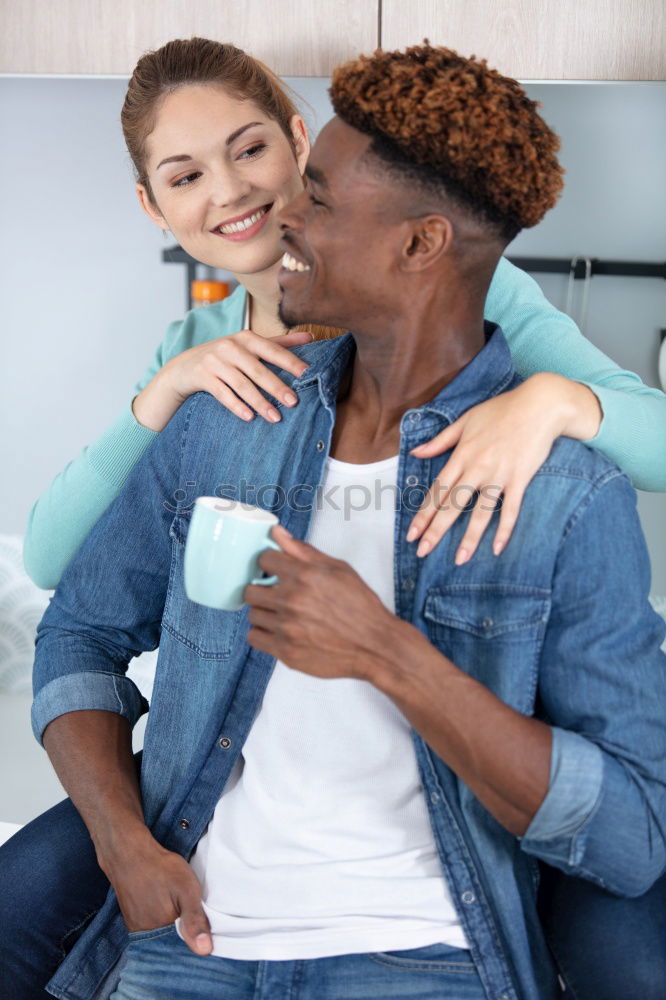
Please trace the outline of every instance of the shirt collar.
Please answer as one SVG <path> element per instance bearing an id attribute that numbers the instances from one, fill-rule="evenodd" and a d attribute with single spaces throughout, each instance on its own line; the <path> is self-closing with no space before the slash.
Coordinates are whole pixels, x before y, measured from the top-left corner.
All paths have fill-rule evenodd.
<path id="1" fill-rule="evenodd" d="M 473 406 L 506 390 L 516 376 L 507 342 L 500 327 L 486 320 L 484 327 L 486 342 L 482 349 L 434 399 L 407 412 L 433 413 L 451 423 Z M 352 333 L 295 350 L 310 365 L 302 376 L 292 383 L 295 389 L 304 387 L 316 381 L 319 385 L 321 398 L 325 405 L 332 406 L 336 400 L 339 381 L 355 349 Z"/>

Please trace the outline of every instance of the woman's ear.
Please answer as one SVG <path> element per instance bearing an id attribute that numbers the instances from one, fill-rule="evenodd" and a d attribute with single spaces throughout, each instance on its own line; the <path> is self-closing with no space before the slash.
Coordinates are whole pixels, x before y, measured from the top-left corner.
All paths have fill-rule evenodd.
<path id="1" fill-rule="evenodd" d="M 168 224 L 160 212 L 157 206 L 153 203 L 145 186 L 141 184 L 137 184 L 135 188 L 141 208 L 144 212 L 158 227 L 164 231 L 168 231 L 169 227 Z"/>
<path id="2" fill-rule="evenodd" d="M 306 126 L 302 116 L 295 114 L 290 120 L 290 126 L 293 139 L 295 155 L 299 171 L 302 176 L 310 151 L 310 144 Z"/>

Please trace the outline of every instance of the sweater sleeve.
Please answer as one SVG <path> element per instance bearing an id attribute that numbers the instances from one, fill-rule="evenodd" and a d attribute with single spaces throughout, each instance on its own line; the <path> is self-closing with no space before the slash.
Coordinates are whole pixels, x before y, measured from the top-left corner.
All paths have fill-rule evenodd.
<path id="1" fill-rule="evenodd" d="M 25 535 L 23 556 L 26 572 L 37 585 L 45 589 L 55 588 L 70 560 L 93 526 L 120 492 L 131 471 L 158 433 L 137 423 L 129 402 L 114 422 L 59 473 L 31 508 Z M 133 397 L 144 388 L 168 359 L 191 345 L 183 343 L 183 333 L 188 319 L 171 323 L 152 361 L 135 387 Z"/>
<path id="2" fill-rule="evenodd" d="M 129 402 L 115 421 L 58 474 L 47 489 L 38 499 L 30 512 L 24 543 L 24 563 L 27 573 L 37 585 L 45 589 L 55 588 L 69 562 L 93 526 L 120 492 L 131 471 L 158 434 L 136 422 Z M 133 397 L 147 385 L 167 361 L 192 347 L 235 333 L 243 328 L 246 298 L 245 289 L 240 284 L 229 297 L 218 303 L 192 310 L 182 320 L 171 323 L 150 364 L 135 387 Z"/>
<path id="3" fill-rule="evenodd" d="M 58 474 L 47 489 L 38 499 L 30 512 L 24 543 L 24 563 L 27 573 L 37 585 L 45 589 L 55 588 L 69 562 L 93 526 L 120 492 L 128 476 L 158 433 L 137 423 L 129 402 L 115 421 Z M 246 291 L 240 284 L 229 297 L 218 303 L 192 310 L 182 320 L 171 323 L 150 364 L 135 388 L 133 397 L 147 385 L 167 361 L 192 347 L 235 333 L 244 327 Z"/>
<path id="4" fill-rule="evenodd" d="M 586 443 L 598 449 L 626 473 L 639 490 L 666 491 L 666 394 L 646 386 L 636 374 L 622 369 L 586 339 L 571 319 L 551 305 L 531 277 L 502 257 L 493 278 L 485 307 L 485 317 L 501 326 L 510 348 L 516 370 L 525 377 L 541 372 L 552 372 L 587 385 L 597 396 L 604 414 L 598 434 Z"/>

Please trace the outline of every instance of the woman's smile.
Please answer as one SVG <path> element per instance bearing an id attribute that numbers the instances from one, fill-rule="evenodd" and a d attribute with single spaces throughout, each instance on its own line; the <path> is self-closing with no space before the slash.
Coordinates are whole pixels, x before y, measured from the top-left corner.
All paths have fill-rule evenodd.
<path id="1" fill-rule="evenodd" d="M 211 231 L 216 235 L 222 236 L 234 242 L 240 242 L 251 239 L 262 229 L 268 220 L 268 216 L 273 204 L 269 204 L 224 221 Z"/>

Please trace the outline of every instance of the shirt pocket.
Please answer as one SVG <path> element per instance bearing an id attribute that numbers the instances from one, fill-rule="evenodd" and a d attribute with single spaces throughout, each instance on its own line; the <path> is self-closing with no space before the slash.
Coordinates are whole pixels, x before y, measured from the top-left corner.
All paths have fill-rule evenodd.
<path id="1" fill-rule="evenodd" d="M 169 585 L 163 615 L 162 628 L 203 659 L 220 660 L 229 658 L 234 649 L 244 611 L 224 611 L 206 607 L 190 600 L 185 593 L 184 582 L 184 554 L 191 515 L 190 511 L 177 514 L 171 524 L 170 535 L 172 542 L 172 552 Z"/>
<path id="2" fill-rule="evenodd" d="M 503 584 L 459 584 L 429 590 L 425 601 L 424 613 L 430 641 L 459 668 L 491 690 L 503 701 L 521 713 L 531 715 L 534 710 L 538 679 L 539 658 L 550 608 L 550 591 L 536 588 Z"/>

